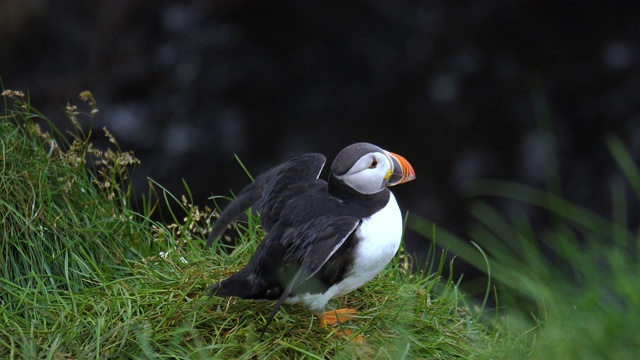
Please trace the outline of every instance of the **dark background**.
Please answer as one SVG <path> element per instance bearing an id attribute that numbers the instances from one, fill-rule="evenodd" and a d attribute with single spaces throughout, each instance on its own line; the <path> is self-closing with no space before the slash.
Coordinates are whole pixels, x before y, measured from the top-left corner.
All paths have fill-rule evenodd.
<path id="1" fill-rule="evenodd" d="M 368 141 L 405 156 L 417 171 L 417 181 L 394 188 L 402 209 L 422 216 L 455 233 L 464 234 L 470 219 L 459 189 L 467 180 L 485 177 L 511 179 L 544 189 L 549 157 L 545 150 L 552 140 L 557 152 L 564 197 L 608 217 L 611 213 L 610 186 L 619 175 L 602 139 L 609 132 L 619 135 L 637 160 L 640 156 L 640 54 L 640 16 L 633 3 L 516 1 L 365 1 L 345 2 L 295 1 L 204 1 L 176 2 L 124 1 L 120 2 L 4 0 L 0 3 L 0 74 L 6 88 L 29 91 L 32 104 L 60 124 L 65 124 L 63 105 L 78 102 L 78 92 L 87 89 L 95 94 L 100 110 L 92 125 L 96 131 L 107 125 L 125 150 L 133 150 L 142 162 L 133 175 L 136 193 L 145 194 L 149 176 L 175 193 L 183 193 L 182 179 L 186 180 L 198 204 L 214 204 L 207 197 L 237 191 L 249 181 L 232 155 L 237 153 L 253 175 L 303 152 L 323 152 L 330 160 L 342 147 L 357 141 Z M 426 240 L 412 233 L 408 234 L 409 249 L 420 253 Z M 638 225 L 640 209 L 631 204 L 631 227 Z"/>

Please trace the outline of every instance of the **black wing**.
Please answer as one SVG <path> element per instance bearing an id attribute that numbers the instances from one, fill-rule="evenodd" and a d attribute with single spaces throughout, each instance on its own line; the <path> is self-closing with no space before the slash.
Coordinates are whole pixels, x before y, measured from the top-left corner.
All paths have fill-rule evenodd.
<path id="1" fill-rule="evenodd" d="M 312 153 L 303 155 L 273 168 L 257 177 L 254 181 L 239 192 L 236 197 L 221 213 L 207 239 L 207 249 L 221 235 L 229 224 L 255 203 L 261 200 L 261 224 L 265 230 L 269 231 L 275 222 L 279 219 L 283 204 L 299 195 L 299 191 L 285 191 L 293 185 L 317 179 L 326 161 L 324 155 Z"/>
<path id="2" fill-rule="evenodd" d="M 327 158 L 320 154 L 312 153 L 303 155 L 286 163 L 269 182 L 264 190 L 260 210 L 260 217 L 261 225 L 265 230 L 269 231 L 280 218 L 285 207 L 291 200 L 295 199 L 304 194 L 308 191 L 318 186 L 317 180 Z"/>
<path id="3" fill-rule="evenodd" d="M 360 220 L 356 217 L 346 216 L 323 216 L 315 218 L 301 226 L 287 228 L 279 242 L 286 248 L 282 266 L 282 272 L 285 276 L 292 274 L 285 289 L 274 306 L 271 316 L 267 320 L 263 333 L 285 300 L 300 287 L 311 288 L 318 287 L 318 291 L 322 291 L 322 284 L 312 284 L 320 280 L 314 277 L 347 240 L 360 224 Z"/>
<path id="4" fill-rule="evenodd" d="M 318 292 L 324 291 L 327 286 L 322 280 L 312 278 L 343 245 L 359 224 L 359 220 L 354 217 L 327 216 L 314 219 L 295 227 L 286 227 L 281 223 L 276 225 L 260 244 L 246 266 L 235 274 L 212 287 L 210 295 L 215 295 L 223 297 L 234 296 L 246 299 L 281 299 L 274 309 L 274 313 L 288 296 L 302 286 L 309 291 Z M 339 271 L 331 267 L 331 271 Z"/>
<path id="5" fill-rule="evenodd" d="M 360 221 L 357 217 L 349 216 L 336 216 L 328 215 L 315 218 L 303 225 L 295 228 L 288 228 L 285 232 L 280 241 L 287 249 L 284 258 L 284 265 L 294 264 L 295 265 L 300 264 L 302 273 L 305 275 L 301 281 L 305 281 L 317 273 L 334 254 L 359 225 Z"/>

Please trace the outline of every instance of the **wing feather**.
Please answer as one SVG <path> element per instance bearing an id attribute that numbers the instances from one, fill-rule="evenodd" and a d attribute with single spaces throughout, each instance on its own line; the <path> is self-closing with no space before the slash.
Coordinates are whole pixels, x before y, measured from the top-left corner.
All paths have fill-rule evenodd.
<path id="1" fill-rule="evenodd" d="M 312 187 L 317 186 L 315 181 L 318 177 L 324 166 L 326 159 L 323 155 L 315 153 L 303 155 L 286 163 L 269 182 L 264 190 L 262 200 L 260 207 L 261 217 L 260 221 L 263 228 L 268 231 L 272 228 L 275 223 L 280 219 L 282 212 L 290 201 L 297 198 L 305 193 Z"/>
<path id="2" fill-rule="evenodd" d="M 281 306 L 288 297 L 313 277 L 347 240 L 360 224 L 360 220 L 356 217 L 346 216 L 324 216 L 315 218 L 301 226 L 286 229 L 280 241 L 287 248 L 284 258 L 284 267 L 297 269 L 289 280 L 285 289 L 275 304 L 271 314 L 261 334 L 263 334 Z"/>
<path id="3" fill-rule="evenodd" d="M 278 219 L 283 208 L 287 202 L 303 193 L 304 189 L 296 186 L 317 179 L 326 161 L 323 155 L 314 153 L 299 156 L 275 167 L 255 178 L 254 182 L 248 185 L 239 192 L 236 197 L 221 213 L 207 239 L 207 249 L 211 246 L 213 242 L 219 238 L 230 223 L 236 219 L 248 208 L 260 201 L 261 224 L 265 230 L 269 231 Z M 292 186 L 294 190 L 289 190 Z"/>

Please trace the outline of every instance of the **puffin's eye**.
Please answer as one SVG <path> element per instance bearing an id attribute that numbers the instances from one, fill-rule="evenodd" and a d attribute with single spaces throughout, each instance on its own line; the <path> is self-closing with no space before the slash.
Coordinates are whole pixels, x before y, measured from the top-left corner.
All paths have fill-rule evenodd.
<path id="1" fill-rule="evenodd" d="M 370 165 L 369 168 L 371 169 L 376 168 L 378 163 L 376 159 L 373 159 L 373 160 Z"/>

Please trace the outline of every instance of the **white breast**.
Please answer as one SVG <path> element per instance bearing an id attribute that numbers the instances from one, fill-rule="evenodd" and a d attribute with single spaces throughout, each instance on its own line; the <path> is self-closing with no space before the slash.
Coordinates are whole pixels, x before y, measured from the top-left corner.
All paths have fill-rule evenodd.
<path id="1" fill-rule="evenodd" d="M 401 213 L 395 198 L 391 192 L 388 204 L 380 211 L 369 218 L 364 220 L 356 234 L 361 240 L 355 249 L 354 262 L 353 268 L 347 277 L 343 280 L 345 292 L 335 296 L 339 296 L 354 290 L 369 281 L 384 269 L 384 268 L 392 259 L 400 246 L 402 234 L 402 218 Z"/>
<path id="2" fill-rule="evenodd" d="M 394 195 L 390 193 L 389 202 L 382 210 L 365 219 L 356 232 L 356 234 L 360 241 L 354 250 L 354 263 L 351 270 L 342 281 L 333 285 L 324 294 L 299 294 L 288 299 L 286 303 L 300 303 L 314 311 L 323 311 L 326 303 L 332 298 L 344 295 L 360 287 L 372 279 L 383 270 L 386 265 L 392 260 L 400 245 L 402 233 L 402 216 Z"/>

